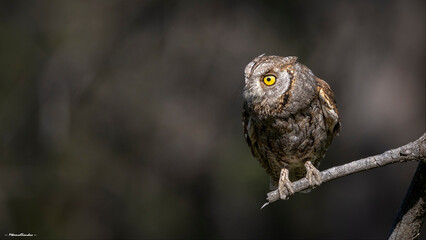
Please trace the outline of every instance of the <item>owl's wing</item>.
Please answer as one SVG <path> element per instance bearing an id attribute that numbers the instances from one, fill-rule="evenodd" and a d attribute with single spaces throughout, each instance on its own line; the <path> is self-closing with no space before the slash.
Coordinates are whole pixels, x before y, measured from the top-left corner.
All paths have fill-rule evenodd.
<path id="1" fill-rule="evenodd" d="M 252 121 L 247 104 L 247 102 L 244 102 L 243 107 L 242 115 L 243 121 L 242 121 L 244 132 L 244 136 L 246 140 L 246 141 L 250 148 L 253 155 L 259 162 L 264 169 L 270 174 L 271 170 L 269 166 L 267 161 L 262 160 L 262 159 L 259 152 L 259 147 L 257 139 L 255 126 Z M 271 177 L 270 180 L 270 189 L 272 190 L 277 188 L 278 184 L 277 180 Z"/>
<path id="2" fill-rule="evenodd" d="M 247 104 L 247 102 L 244 102 L 242 115 L 243 121 L 242 121 L 244 132 L 244 136 L 246 140 L 247 143 L 251 149 L 252 153 L 255 158 L 260 159 L 260 156 L 258 148 L 257 139 L 255 132 L 256 132 L 250 116 Z"/>
<path id="3" fill-rule="evenodd" d="M 341 125 L 337 107 L 336 102 L 334 96 L 334 94 L 328 84 L 324 81 L 322 79 L 316 78 L 318 84 L 319 98 L 321 102 L 323 112 L 325 119 L 326 125 L 329 131 L 329 132 L 333 134 L 333 136 L 338 134 Z"/>

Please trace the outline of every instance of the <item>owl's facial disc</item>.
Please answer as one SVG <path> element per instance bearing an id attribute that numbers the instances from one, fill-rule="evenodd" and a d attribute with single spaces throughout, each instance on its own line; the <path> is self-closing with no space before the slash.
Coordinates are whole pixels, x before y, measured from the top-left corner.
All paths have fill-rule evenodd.
<path id="1" fill-rule="evenodd" d="M 261 83 L 262 88 L 265 93 L 268 102 L 272 103 L 279 100 L 282 96 L 288 89 L 291 81 L 290 76 L 285 69 L 283 69 L 279 67 L 273 67 L 275 68 L 271 69 L 268 73 L 263 75 L 259 80 Z"/>
<path id="2" fill-rule="evenodd" d="M 260 56 L 247 65 L 245 72 L 245 85 L 244 96 L 247 101 L 253 103 L 258 103 L 272 105 L 278 104 L 283 95 L 288 91 L 291 81 L 291 76 L 287 70 L 289 66 L 292 62 L 282 60 L 286 58 L 274 56 Z M 281 60 L 278 64 L 276 60 Z"/>

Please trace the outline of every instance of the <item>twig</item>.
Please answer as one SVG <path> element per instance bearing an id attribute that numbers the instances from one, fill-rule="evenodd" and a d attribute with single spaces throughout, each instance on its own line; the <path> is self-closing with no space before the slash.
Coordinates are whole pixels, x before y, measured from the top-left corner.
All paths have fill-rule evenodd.
<path id="1" fill-rule="evenodd" d="M 426 162 L 426 132 L 417 140 L 395 149 L 390 150 L 378 155 L 373 156 L 354 161 L 346 164 L 328 169 L 321 172 L 322 183 L 324 183 L 334 179 L 342 177 L 355 173 L 399 162 L 404 162 L 416 160 L 419 161 Z M 308 180 L 303 178 L 293 183 L 293 189 L 295 193 L 306 189 L 310 187 Z M 281 199 L 278 190 L 274 190 L 267 194 L 267 200 L 268 202 L 263 205 L 262 208 L 271 203 Z M 288 192 L 284 193 L 288 196 Z"/>

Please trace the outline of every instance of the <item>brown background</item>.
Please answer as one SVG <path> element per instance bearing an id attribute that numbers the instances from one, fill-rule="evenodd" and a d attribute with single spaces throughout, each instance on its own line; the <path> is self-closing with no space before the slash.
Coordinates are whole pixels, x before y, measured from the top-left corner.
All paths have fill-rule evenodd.
<path id="1" fill-rule="evenodd" d="M 261 211 L 268 188 L 268 177 L 253 157 L 243 138 L 241 123 L 243 72 L 245 65 L 259 54 L 295 55 L 318 76 L 326 80 L 335 92 L 342 122 L 341 134 L 333 143 L 320 167 L 324 169 L 397 147 L 420 137 L 425 130 L 425 1 L 419 1 L 203 1 L 0 1 L 0 233 L 32 233 L 44 238 L 245 238 L 386 238 L 415 169 L 416 163 L 397 164 L 343 178 L 326 184 L 308 194 L 298 194 L 290 200 L 277 202 Z"/>

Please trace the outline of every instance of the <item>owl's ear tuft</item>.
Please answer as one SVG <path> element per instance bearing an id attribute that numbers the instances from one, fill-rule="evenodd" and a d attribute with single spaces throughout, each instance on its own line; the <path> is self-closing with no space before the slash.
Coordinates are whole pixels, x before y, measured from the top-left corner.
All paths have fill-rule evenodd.
<path id="1" fill-rule="evenodd" d="M 289 56 L 284 58 L 283 57 L 283 62 L 286 64 L 293 64 L 291 65 L 295 64 L 298 58 L 297 56 Z"/>
<path id="2" fill-rule="evenodd" d="M 244 73 L 245 73 L 245 77 L 248 78 L 251 72 L 254 65 L 258 62 L 259 62 L 260 58 L 264 56 L 265 54 L 266 53 L 262 54 L 257 57 L 250 62 L 246 67 Z"/>

